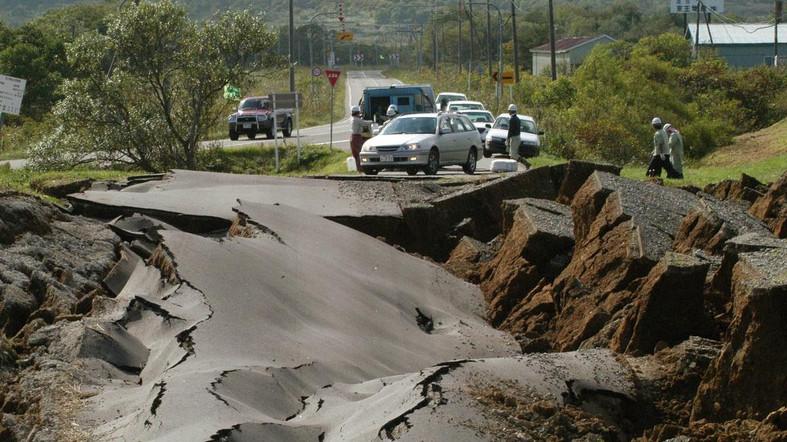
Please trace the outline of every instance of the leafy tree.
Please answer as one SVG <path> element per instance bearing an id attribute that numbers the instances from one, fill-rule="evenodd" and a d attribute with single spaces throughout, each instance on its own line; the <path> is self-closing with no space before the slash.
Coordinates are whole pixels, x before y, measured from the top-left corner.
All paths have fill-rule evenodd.
<path id="1" fill-rule="evenodd" d="M 189 20 L 184 8 L 170 0 L 155 3 L 147 2 L 128 6 L 109 18 L 106 36 L 93 32 L 84 34 L 68 47 L 68 57 L 78 78 L 66 81 L 63 87 L 64 98 L 54 109 L 55 118 L 63 123 L 57 132 L 31 149 L 31 157 L 39 167 L 64 167 L 90 161 L 131 163 L 150 172 L 173 167 L 195 169 L 200 139 L 223 116 L 217 103 L 227 83 L 243 87 L 249 83 L 250 73 L 279 61 L 270 59 L 269 50 L 276 42 L 260 18 L 245 12 L 224 13 L 211 21 L 200 23 Z"/>
<path id="2" fill-rule="evenodd" d="M 68 75 L 69 70 L 67 66 L 63 41 L 54 36 L 48 34 L 31 25 L 26 25 L 16 30 L 0 30 L 0 39 L 7 43 L 0 45 L 0 72 L 9 75 L 27 80 L 26 90 L 22 110 L 23 115 L 39 118 L 48 112 L 54 102 L 59 98 L 56 91 L 64 76 Z"/>

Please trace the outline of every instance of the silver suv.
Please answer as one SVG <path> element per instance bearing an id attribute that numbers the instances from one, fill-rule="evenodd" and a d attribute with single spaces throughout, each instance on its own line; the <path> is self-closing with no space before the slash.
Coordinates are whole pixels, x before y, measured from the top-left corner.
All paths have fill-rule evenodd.
<path id="1" fill-rule="evenodd" d="M 416 175 L 421 169 L 428 175 L 435 175 L 440 167 L 450 165 L 461 165 L 465 173 L 471 174 L 475 173 L 479 152 L 484 148 L 479 132 L 467 116 L 453 113 L 423 113 L 399 116 L 388 124 L 378 135 L 365 142 L 360 155 L 362 172 L 368 175 L 375 175 L 382 170 L 404 170 L 410 175 Z"/>

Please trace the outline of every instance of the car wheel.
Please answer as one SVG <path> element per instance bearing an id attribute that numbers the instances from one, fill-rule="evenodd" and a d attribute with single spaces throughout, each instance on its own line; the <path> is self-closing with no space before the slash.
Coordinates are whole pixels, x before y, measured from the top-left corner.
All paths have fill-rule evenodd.
<path id="1" fill-rule="evenodd" d="M 437 148 L 432 148 L 429 154 L 428 159 L 427 165 L 424 169 L 425 175 L 436 175 L 439 169 L 439 152 Z"/>
<path id="2" fill-rule="evenodd" d="M 378 174 L 379 172 L 379 170 L 372 168 L 362 168 L 362 170 L 363 174 L 373 176 Z"/>
<path id="3" fill-rule="evenodd" d="M 253 140 L 256 138 L 256 132 L 252 131 L 251 131 L 247 133 L 247 135 L 248 139 Z"/>
<path id="4" fill-rule="evenodd" d="M 282 131 L 283 135 L 283 136 L 288 138 L 291 137 L 292 131 L 292 120 L 288 119 L 285 124 L 285 126 Z"/>
<path id="5" fill-rule="evenodd" d="M 471 147 L 470 151 L 468 154 L 467 161 L 463 166 L 463 170 L 466 174 L 471 175 L 475 173 L 477 164 L 477 152 L 475 147 Z"/>
<path id="6" fill-rule="evenodd" d="M 492 152 L 486 148 L 484 148 L 483 151 L 483 157 L 486 158 L 491 158 L 492 156 Z"/>
<path id="7" fill-rule="evenodd" d="M 237 141 L 239 137 L 239 136 L 238 132 L 234 130 L 230 130 L 229 132 L 229 136 L 230 140 L 235 141 Z"/>
<path id="8" fill-rule="evenodd" d="M 412 169 L 407 169 L 406 171 L 409 176 L 413 176 L 417 175 L 418 171 L 418 169 L 410 168 Z"/>
<path id="9" fill-rule="evenodd" d="M 274 133 L 272 129 L 269 129 L 266 133 L 266 138 L 269 139 L 273 139 L 275 134 Z"/>

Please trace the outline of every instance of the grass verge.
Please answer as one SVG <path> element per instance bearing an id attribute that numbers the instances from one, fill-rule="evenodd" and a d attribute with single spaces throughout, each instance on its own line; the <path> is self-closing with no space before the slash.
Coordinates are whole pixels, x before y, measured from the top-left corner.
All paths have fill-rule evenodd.
<path id="1" fill-rule="evenodd" d="M 291 145 L 279 148 L 280 169 L 277 175 L 275 167 L 275 151 L 274 147 L 253 146 L 236 149 L 210 149 L 202 151 L 200 159 L 201 169 L 216 172 L 243 174 L 276 175 L 291 176 L 347 174 L 345 161 L 349 154 L 336 148 L 332 150 L 325 146 L 303 146 L 300 161 L 298 159 L 296 146 Z"/>
<path id="2" fill-rule="evenodd" d="M 118 170 L 78 169 L 66 171 L 55 171 L 39 172 L 28 169 L 18 169 L 12 170 L 7 165 L 0 167 L 0 190 L 11 190 L 33 194 L 44 197 L 36 189 L 41 187 L 41 185 L 48 182 L 74 180 L 86 179 L 103 180 L 123 180 L 129 176 L 143 174 L 139 171 Z"/>

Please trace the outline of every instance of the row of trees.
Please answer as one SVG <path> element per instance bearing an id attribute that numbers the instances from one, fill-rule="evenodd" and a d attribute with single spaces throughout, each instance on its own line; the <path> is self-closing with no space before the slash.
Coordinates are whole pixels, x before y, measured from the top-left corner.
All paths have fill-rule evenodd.
<path id="1" fill-rule="evenodd" d="M 681 35 L 668 33 L 653 37 L 646 37 L 635 44 L 620 42 L 597 47 L 573 76 L 560 77 L 555 83 L 543 78 L 528 78 L 516 87 L 517 96 L 539 117 L 549 134 L 550 148 L 557 154 L 565 157 L 596 158 L 621 164 L 645 160 L 650 152 L 652 133 L 649 122 L 656 115 L 678 127 L 686 139 L 689 156 L 698 158 L 731 141 L 732 136 L 767 126 L 787 117 L 787 70 L 763 66 L 744 70 L 732 69 L 722 60 L 708 53 L 696 61 L 692 59 L 690 45 Z"/>

